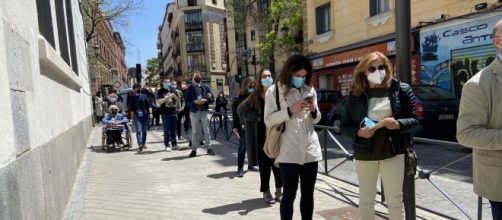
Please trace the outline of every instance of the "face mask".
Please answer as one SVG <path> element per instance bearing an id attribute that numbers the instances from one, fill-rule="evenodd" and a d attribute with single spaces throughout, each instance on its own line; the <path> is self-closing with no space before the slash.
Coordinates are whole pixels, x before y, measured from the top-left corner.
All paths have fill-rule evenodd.
<path id="1" fill-rule="evenodd" d="M 299 77 L 293 76 L 292 79 L 292 83 L 293 87 L 297 88 L 301 88 L 304 85 L 305 79 L 304 77 Z"/>
<path id="2" fill-rule="evenodd" d="M 171 90 L 176 90 L 176 85 L 171 85 Z"/>
<path id="3" fill-rule="evenodd" d="M 248 93 L 254 93 L 255 89 L 254 91 L 254 88 L 250 87 L 247 89 Z"/>
<path id="4" fill-rule="evenodd" d="M 110 111 L 113 113 L 111 114 L 115 114 L 114 115 L 118 113 L 118 112 L 119 111 L 115 110 Z"/>
<path id="5" fill-rule="evenodd" d="M 166 89 L 170 87 L 172 85 L 169 83 L 164 83 L 164 88 Z"/>
<path id="6" fill-rule="evenodd" d="M 262 79 L 261 81 L 261 85 L 268 87 L 273 84 L 273 82 L 272 77 L 267 77 L 266 79 Z"/>
<path id="7" fill-rule="evenodd" d="M 218 96 L 222 97 L 225 95 L 221 94 Z"/>
<path id="8" fill-rule="evenodd" d="M 367 77 L 368 81 L 374 84 L 381 84 L 384 78 L 385 78 L 386 72 L 385 70 L 377 70 L 373 72 L 370 72 Z"/>
<path id="9" fill-rule="evenodd" d="M 195 77 L 194 80 L 196 83 L 200 83 L 201 82 L 201 78 L 199 77 Z"/>

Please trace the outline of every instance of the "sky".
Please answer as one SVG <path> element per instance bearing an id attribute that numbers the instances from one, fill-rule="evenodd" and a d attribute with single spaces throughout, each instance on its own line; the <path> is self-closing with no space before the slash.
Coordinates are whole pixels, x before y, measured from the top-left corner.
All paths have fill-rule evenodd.
<path id="1" fill-rule="evenodd" d="M 126 64 L 128 68 L 133 67 L 138 63 L 138 51 L 139 49 L 141 67 L 146 68 L 146 61 L 150 58 L 158 56 L 157 44 L 158 26 L 161 25 L 164 17 L 167 3 L 172 2 L 172 0 L 143 0 L 144 4 L 144 8 L 141 13 L 136 14 L 129 16 L 129 24 L 126 30 L 120 27 L 113 27 L 118 31 L 119 31 L 125 43 L 126 51 Z"/>

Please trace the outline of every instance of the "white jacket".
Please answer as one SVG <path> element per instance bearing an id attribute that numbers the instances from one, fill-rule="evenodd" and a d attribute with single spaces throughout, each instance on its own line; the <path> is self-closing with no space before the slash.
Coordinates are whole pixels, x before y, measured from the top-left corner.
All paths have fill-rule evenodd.
<path id="1" fill-rule="evenodd" d="M 281 106 L 281 110 L 277 111 L 275 95 L 276 85 L 272 85 L 267 91 L 265 97 L 264 120 L 266 126 L 270 127 L 285 122 L 285 129 L 280 138 L 280 152 L 274 163 L 291 163 L 303 165 L 303 164 L 322 160 L 322 153 L 319 141 L 318 136 L 314 129 L 314 125 L 320 121 L 321 115 L 317 103 L 317 97 L 315 89 L 305 85 L 299 90 L 295 88 L 291 88 L 285 99 L 284 96 L 284 87 L 279 84 L 279 101 Z M 312 118 L 310 111 L 293 113 L 290 119 L 287 111 L 287 107 L 307 96 L 308 95 L 314 95 L 313 100 L 317 110 L 316 118 Z"/>

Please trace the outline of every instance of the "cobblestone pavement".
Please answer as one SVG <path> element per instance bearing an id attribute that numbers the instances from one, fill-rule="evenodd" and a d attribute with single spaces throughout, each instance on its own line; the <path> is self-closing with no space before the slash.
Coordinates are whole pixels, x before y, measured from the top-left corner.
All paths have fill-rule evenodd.
<path id="1" fill-rule="evenodd" d="M 243 178 L 235 177 L 237 145 L 221 140 L 212 141 L 216 155 L 208 156 L 205 149 L 198 148 L 196 158 L 186 158 L 190 152 L 186 138 L 180 141 L 181 151 L 164 152 L 162 131 L 160 127 L 149 131 L 147 139 L 148 149 L 139 155 L 135 150 L 106 153 L 101 150 L 101 127 L 96 126 L 91 137 L 89 150 L 81 166 L 74 189 L 63 218 L 68 219 L 255 219 L 279 219 L 279 204 L 267 205 L 262 202 L 259 190 L 259 173 L 250 171 L 245 173 Z M 319 174 L 315 192 L 315 202 L 314 219 L 344 219 L 339 212 L 346 212 L 344 208 L 355 207 L 358 201 L 357 189 L 353 186 L 326 176 Z M 441 219 L 429 213 L 418 210 L 419 219 Z M 299 191 L 295 203 L 295 219 L 300 219 L 299 206 Z M 385 217 L 385 207 L 377 203 L 377 211 L 380 216 Z M 270 184 L 273 188 L 273 179 Z M 351 213 L 345 213 L 347 217 Z"/>

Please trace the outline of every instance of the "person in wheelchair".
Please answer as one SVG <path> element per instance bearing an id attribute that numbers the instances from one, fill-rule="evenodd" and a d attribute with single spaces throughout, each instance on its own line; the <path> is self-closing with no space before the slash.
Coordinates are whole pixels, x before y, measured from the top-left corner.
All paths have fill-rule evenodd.
<path id="1" fill-rule="evenodd" d="M 121 135 L 124 130 L 124 129 L 128 129 L 126 123 L 128 122 L 128 118 L 124 115 L 120 113 L 119 112 L 119 107 L 115 105 L 111 105 L 109 108 L 109 112 L 105 115 L 102 121 L 102 122 L 105 126 L 107 138 L 107 145 L 117 144 L 117 147 L 121 147 L 120 148 L 124 146 Z"/>

